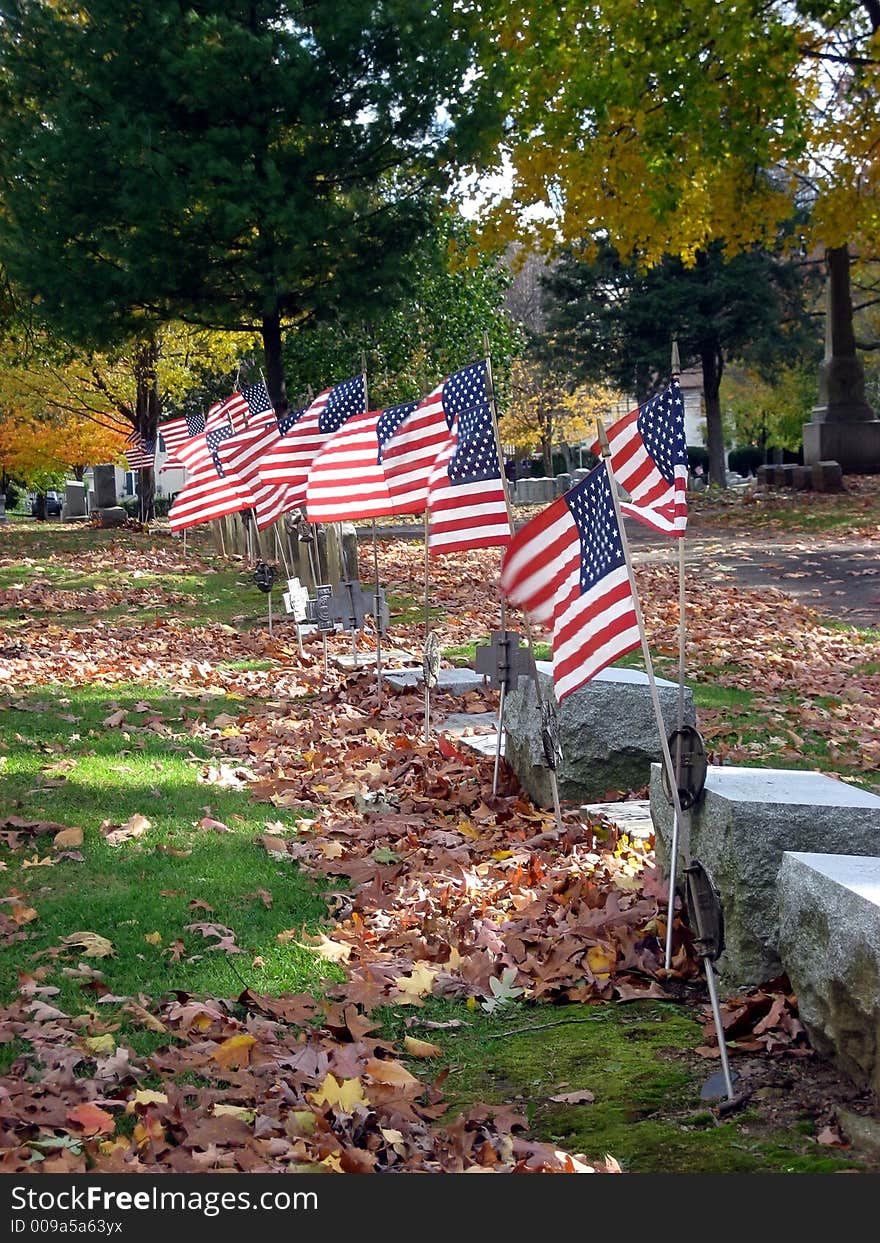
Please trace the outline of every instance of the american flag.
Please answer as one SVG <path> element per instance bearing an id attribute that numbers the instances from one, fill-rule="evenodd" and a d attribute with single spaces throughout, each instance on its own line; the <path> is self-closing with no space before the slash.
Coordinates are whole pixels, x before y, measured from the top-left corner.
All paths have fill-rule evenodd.
<path id="1" fill-rule="evenodd" d="M 133 429 L 127 438 L 124 447 L 124 451 L 128 464 L 129 470 L 133 471 L 141 469 L 148 469 L 154 467 L 157 439 L 153 437 L 146 440 L 138 429 Z"/>
<path id="2" fill-rule="evenodd" d="M 370 411 L 350 417 L 318 453 L 309 472 L 306 501 L 309 521 L 326 522 L 379 517 L 404 512 L 391 498 L 384 474 L 382 436 L 389 437 L 406 415 L 416 408 L 417 402 L 413 402 L 381 411 Z"/>
<path id="3" fill-rule="evenodd" d="M 501 590 L 510 601 L 544 623 L 552 621 L 554 687 L 559 701 L 594 677 L 599 671 L 639 645 L 640 639 L 635 603 L 606 467 L 603 461 L 580 482 L 517 532 L 504 555 L 501 573 Z"/>
<path id="4" fill-rule="evenodd" d="M 684 536 L 687 522 L 687 477 L 688 469 L 684 422 L 684 405 L 678 381 L 674 380 L 667 389 L 611 425 L 607 430 L 613 473 L 632 498 L 632 503 L 622 503 L 622 511 L 661 533 L 674 536 Z M 601 457 L 601 448 L 597 439 L 591 447 L 592 452 Z"/>
<path id="5" fill-rule="evenodd" d="M 226 473 L 219 455 L 219 446 L 235 434 L 228 423 L 224 426 L 212 429 L 204 435 L 206 455 L 194 468 L 191 477 L 169 511 L 169 521 L 172 531 L 203 523 L 225 515 L 254 507 L 255 499 L 250 489 L 235 476 Z"/>
<path id="6" fill-rule="evenodd" d="M 235 477 L 253 495 L 255 519 L 258 529 L 262 530 L 273 524 L 288 507 L 287 502 L 288 485 L 264 480 L 260 473 L 261 462 L 268 450 L 277 443 L 280 435 L 277 421 L 270 406 L 251 419 L 247 429 L 225 439 L 218 447 L 218 455 L 227 474 Z"/>
<path id="7" fill-rule="evenodd" d="M 512 534 L 489 397 L 486 362 L 482 360 L 446 378 L 442 388 L 442 404 L 451 428 L 449 442 L 440 453 L 430 476 L 427 505 L 429 513 L 429 550 L 435 554 L 507 544 Z"/>
<path id="8" fill-rule="evenodd" d="M 444 408 L 443 390 L 450 381 L 446 380 L 413 407 L 396 407 L 382 413 L 378 427 L 385 476 L 395 513 L 422 513 L 426 510 L 431 473 L 441 452 L 449 446 L 455 416 Z"/>
<path id="9" fill-rule="evenodd" d="M 199 412 L 160 425 L 159 431 L 163 438 L 169 455 L 192 471 L 209 461 L 210 455 L 206 442 L 206 435 L 212 431 L 226 427 L 236 431 L 243 426 L 243 413 L 248 407 L 239 394 L 235 393 L 228 398 L 211 406 L 206 415 Z"/>
<path id="10" fill-rule="evenodd" d="M 241 393 L 248 406 L 249 418 L 255 418 L 267 412 L 273 412 L 273 406 L 267 390 L 264 384 L 262 382 L 242 388 Z"/>
<path id="11" fill-rule="evenodd" d="M 324 391 L 305 409 L 287 414 L 278 420 L 279 440 L 266 454 L 260 466 L 260 477 L 267 482 L 289 485 L 286 508 L 291 509 L 305 504 L 308 475 L 314 458 L 330 436 L 350 417 L 366 409 L 366 377 L 361 374 Z"/>

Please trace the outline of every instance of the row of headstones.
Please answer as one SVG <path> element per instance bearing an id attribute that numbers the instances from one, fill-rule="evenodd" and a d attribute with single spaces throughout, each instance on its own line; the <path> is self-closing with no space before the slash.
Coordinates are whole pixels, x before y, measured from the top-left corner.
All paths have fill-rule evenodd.
<path id="1" fill-rule="evenodd" d="M 816 1049 L 832 1058 L 858 1083 L 880 1091 L 880 1039 L 876 1022 L 880 1009 L 880 797 L 821 773 L 709 765 L 704 795 L 681 825 L 678 881 L 682 881 L 686 855 L 701 860 L 719 889 L 724 911 L 726 945 L 716 965 L 721 983 L 730 990 L 760 986 L 786 971 L 798 997 L 800 1016 Z M 561 799 L 581 804 L 606 799 L 610 790 L 635 790 L 650 782 L 650 817 L 655 832 L 657 865 L 668 882 L 673 816 L 661 778 L 659 741 L 647 679 L 639 670 L 607 669 L 556 707 L 562 758 L 556 770 Z M 504 755 L 535 802 L 549 808 L 552 795 L 541 739 L 541 722 L 531 681 L 522 678 L 505 703 Z M 671 731 L 678 722 L 678 685 L 658 678 L 658 694 L 665 727 Z M 550 666 L 538 662 L 544 700 L 555 704 Z M 693 699 L 685 690 L 683 723 L 695 723 Z"/>
<path id="2" fill-rule="evenodd" d="M 835 461 L 821 461 L 811 465 L 787 464 L 770 464 L 758 466 L 757 483 L 759 488 L 783 488 L 795 490 L 809 490 L 819 492 L 839 492 L 843 490 L 842 473 L 841 465 Z"/>
<path id="3" fill-rule="evenodd" d="M 509 485 L 511 503 L 524 505 L 533 504 L 547 505 L 573 487 L 589 474 L 589 470 L 585 468 L 568 473 L 560 473 L 553 477 L 522 477 Z"/>

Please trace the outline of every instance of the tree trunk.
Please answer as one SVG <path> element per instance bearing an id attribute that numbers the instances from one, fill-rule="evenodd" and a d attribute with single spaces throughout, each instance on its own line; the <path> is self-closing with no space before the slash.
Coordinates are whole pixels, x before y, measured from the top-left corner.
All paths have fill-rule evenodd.
<path id="1" fill-rule="evenodd" d="M 266 367 L 266 384 L 273 407 L 278 415 L 286 413 L 289 405 L 286 390 L 282 352 L 282 340 L 280 316 L 277 311 L 263 317 L 261 329 Z"/>
<path id="2" fill-rule="evenodd" d="M 159 348 L 156 339 L 151 339 L 142 343 L 138 348 L 135 359 L 136 394 L 135 425 L 143 440 L 157 442 L 159 414 L 158 371 Z M 150 523 L 155 517 L 155 467 L 139 469 L 138 480 L 139 520 L 143 523 Z"/>
<path id="3" fill-rule="evenodd" d="M 707 446 L 709 458 L 709 482 L 726 488 L 726 466 L 722 417 L 719 393 L 724 364 L 723 357 L 719 342 L 715 339 L 703 343 L 700 350 L 704 398 L 706 409 L 707 431 Z"/>

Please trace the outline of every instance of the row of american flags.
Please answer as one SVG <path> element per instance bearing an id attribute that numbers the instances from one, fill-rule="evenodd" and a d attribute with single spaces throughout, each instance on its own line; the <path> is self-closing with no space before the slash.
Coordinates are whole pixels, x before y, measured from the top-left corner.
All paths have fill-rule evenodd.
<path id="1" fill-rule="evenodd" d="M 175 531 L 241 511 L 250 511 L 259 530 L 266 530 L 286 512 L 303 508 L 310 522 L 327 522 L 427 513 L 429 551 L 438 554 L 491 546 L 505 547 L 500 582 L 502 594 L 552 633 L 554 682 L 559 701 L 640 643 L 634 591 L 613 491 L 614 478 L 627 494 L 618 509 L 662 534 L 679 537 L 685 533 L 687 468 L 683 399 L 677 382 L 608 427 L 610 457 L 514 535 L 490 395 L 488 364 L 483 360 L 450 375 L 423 399 L 382 410 L 367 410 L 366 377 L 361 374 L 323 391 L 306 408 L 276 417 L 264 384 L 248 386 L 201 413 L 162 423 L 160 430 L 171 458 L 186 467 L 189 479 L 170 510 L 169 521 Z M 134 435 L 126 452 L 131 470 L 154 463 L 155 445 Z"/>

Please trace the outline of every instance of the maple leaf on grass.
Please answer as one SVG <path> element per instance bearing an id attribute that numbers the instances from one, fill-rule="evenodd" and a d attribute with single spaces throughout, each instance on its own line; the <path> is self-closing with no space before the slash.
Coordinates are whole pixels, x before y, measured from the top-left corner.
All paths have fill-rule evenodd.
<path id="1" fill-rule="evenodd" d="M 62 944 L 80 952 L 86 957 L 114 957 L 116 952 L 111 941 L 100 935 L 90 931 L 81 931 L 69 934 L 62 938 Z"/>
<path id="2" fill-rule="evenodd" d="M 507 1005 L 516 998 L 525 994 L 525 988 L 515 985 L 517 974 L 516 968 L 510 967 L 504 970 L 500 978 L 493 977 L 489 978 L 489 985 L 492 995 L 484 1000 L 481 1004 L 483 1009 L 489 1013 Z"/>
<path id="3" fill-rule="evenodd" d="M 316 1091 L 307 1093 L 308 1097 L 317 1105 L 327 1105 L 338 1109 L 349 1114 L 356 1105 L 367 1105 L 367 1100 L 360 1079 L 337 1080 L 333 1074 L 328 1072 Z"/>
<path id="4" fill-rule="evenodd" d="M 236 1069 L 248 1065 L 250 1062 L 253 1046 L 257 1043 L 256 1038 L 248 1034 L 240 1033 L 225 1040 L 212 1051 L 211 1057 L 224 1069 Z"/>

